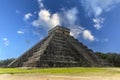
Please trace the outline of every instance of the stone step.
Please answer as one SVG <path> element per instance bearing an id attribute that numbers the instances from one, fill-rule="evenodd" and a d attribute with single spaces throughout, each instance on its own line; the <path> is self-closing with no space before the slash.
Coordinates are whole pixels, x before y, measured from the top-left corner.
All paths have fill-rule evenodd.
<path id="1" fill-rule="evenodd" d="M 46 48 L 49 44 L 49 40 L 51 39 L 46 40 L 48 41 L 44 41 L 44 43 L 42 43 L 40 48 L 39 51 L 33 53 L 33 56 L 29 57 L 27 61 L 23 63 L 23 65 L 27 65 L 40 60 L 40 55 L 43 54 Z"/>

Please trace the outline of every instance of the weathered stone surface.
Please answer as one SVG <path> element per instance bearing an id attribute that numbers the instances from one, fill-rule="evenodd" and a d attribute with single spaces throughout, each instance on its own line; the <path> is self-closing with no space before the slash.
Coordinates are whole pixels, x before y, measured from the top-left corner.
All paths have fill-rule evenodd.
<path id="1" fill-rule="evenodd" d="M 87 48 L 87 46 L 83 45 L 83 44 L 73 37 L 69 35 L 70 31 L 69 29 L 63 27 L 57 26 L 56 27 L 52 29 L 49 31 L 49 35 L 41 41 L 37 43 L 37 44 L 27 51 L 21 56 L 17 59 L 8 65 L 10 67 L 70 67 L 87 66 L 104 66 L 105 62 L 97 57 L 93 52 L 92 50 Z"/>

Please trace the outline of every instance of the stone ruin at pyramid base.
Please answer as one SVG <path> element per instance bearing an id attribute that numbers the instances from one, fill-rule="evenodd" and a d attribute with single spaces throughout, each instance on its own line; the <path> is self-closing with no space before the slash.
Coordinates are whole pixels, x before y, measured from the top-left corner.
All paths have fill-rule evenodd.
<path id="1" fill-rule="evenodd" d="M 88 49 L 88 47 L 84 45 L 72 36 L 70 36 L 70 29 L 60 26 L 56 26 L 56 27 L 52 29 L 49 31 L 49 35 L 45 38 L 39 42 L 37 44 L 27 51 L 22 55 L 18 58 L 8 65 L 8 67 L 81 67 L 79 66 L 86 67 L 94 67 L 107 66 L 108 64 L 107 62 L 101 59 L 97 56 L 94 53 L 91 49 Z"/>

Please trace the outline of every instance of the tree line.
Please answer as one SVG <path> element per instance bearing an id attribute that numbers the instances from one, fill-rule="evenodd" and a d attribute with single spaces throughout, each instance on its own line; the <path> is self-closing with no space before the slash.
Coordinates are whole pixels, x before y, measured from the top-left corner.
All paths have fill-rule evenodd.
<path id="1" fill-rule="evenodd" d="M 7 67 L 8 63 L 9 64 L 14 60 L 16 59 L 14 58 L 9 58 L 11 59 L 0 60 L 0 67 Z"/>
<path id="2" fill-rule="evenodd" d="M 96 56 L 97 54 L 99 58 L 100 57 L 102 59 L 106 60 L 107 62 L 112 64 L 112 66 L 116 67 L 120 67 L 120 54 L 116 53 L 105 53 L 99 52 L 95 52 Z"/>

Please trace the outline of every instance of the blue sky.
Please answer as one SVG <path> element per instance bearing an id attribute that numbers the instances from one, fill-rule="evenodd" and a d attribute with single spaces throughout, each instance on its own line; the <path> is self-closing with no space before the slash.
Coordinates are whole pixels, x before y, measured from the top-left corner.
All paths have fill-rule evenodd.
<path id="1" fill-rule="evenodd" d="M 0 59 L 14 58 L 18 57 L 46 36 L 47 36 L 47 31 L 54 27 L 56 25 L 61 25 L 67 27 L 71 29 L 71 33 L 70 34 L 89 47 L 95 51 L 106 52 L 113 52 L 120 53 L 120 36 L 119 38 L 120 30 L 120 0 L 91 0 L 93 1 L 87 0 L 1 0 L 0 3 Z"/>

